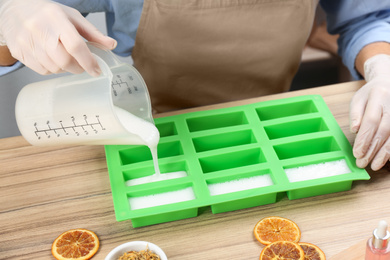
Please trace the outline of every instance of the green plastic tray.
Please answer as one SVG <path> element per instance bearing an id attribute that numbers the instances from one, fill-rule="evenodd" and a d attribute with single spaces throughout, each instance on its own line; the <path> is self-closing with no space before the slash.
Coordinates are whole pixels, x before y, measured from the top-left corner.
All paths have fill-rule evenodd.
<path id="1" fill-rule="evenodd" d="M 155 123 L 160 132 L 161 137 L 158 147 L 159 166 L 162 173 L 180 171 L 186 171 L 188 176 L 180 178 L 126 187 L 126 181 L 154 174 L 152 158 L 149 148 L 145 146 L 132 146 L 110 145 L 105 147 L 108 168 L 116 217 L 117 221 L 131 220 L 133 228 L 198 216 L 198 209 L 210 205 L 213 214 L 274 203 L 279 192 L 286 192 L 290 200 L 349 190 L 353 180 L 368 180 L 370 177 L 365 170 L 357 167 L 352 152 L 352 147 L 320 95 L 309 95 L 212 110 L 195 112 L 155 119 Z M 344 159 L 350 169 L 350 173 L 290 183 L 284 169 L 333 161 Z M 128 200 L 130 197 L 145 196 L 179 190 L 189 187 L 193 189 L 195 196 L 193 200 L 146 208 L 131 210 Z M 273 185 L 264 187 L 211 196 L 207 184 L 218 183 L 265 174 L 270 174 Z"/>

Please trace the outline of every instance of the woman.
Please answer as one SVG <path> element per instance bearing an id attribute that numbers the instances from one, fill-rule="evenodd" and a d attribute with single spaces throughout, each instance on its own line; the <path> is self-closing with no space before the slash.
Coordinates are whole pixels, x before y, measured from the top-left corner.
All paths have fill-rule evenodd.
<path id="1" fill-rule="evenodd" d="M 62 5 L 46 0 L 25 1 L 21 0 L 0 0 L 0 31 L 14 58 L 42 74 L 65 72 L 79 73 L 85 70 L 95 77 L 100 72 L 96 62 L 86 47 L 83 38 L 97 42 L 121 55 L 132 55 L 135 67 L 140 71 L 150 90 L 153 110 L 160 112 L 287 91 L 299 64 L 302 50 L 310 33 L 317 4 L 316 0 L 172 0 L 111 0 L 92 1 L 70 0 L 58 0 Z M 339 34 L 339 53 L 355 78 L 365 76 L 368 83 L 355 96 L 351 104 L 351 130 L 358 133 L 354 145 L 354 153 L 359 167 L 366 167 L 370 161 L 373 170 L 379 170 L 390 158 L 390 110 L 386 104 L 390 97 L 387 90 L 390 86 L 389 72 L 381 70 L 389 64 L 390 46 L 390 2 L 377 0 L 373 1 L 323 0 L 321 4 L 328 16 L 330 33 Z M 116 40 L 103 36 L 78 13 L 106 12 L 108 33 Z"/>

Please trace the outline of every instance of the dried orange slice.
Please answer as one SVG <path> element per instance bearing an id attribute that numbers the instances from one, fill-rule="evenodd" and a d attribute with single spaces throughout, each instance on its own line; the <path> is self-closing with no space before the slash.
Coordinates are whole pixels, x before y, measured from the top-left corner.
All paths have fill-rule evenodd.
<path id="1" fill-rule="evenodd" d="M 305 255 L 303 249 L 298 244 L 298 243 L 287 241 L 278 241 L 265 246 L 261 253 L 259 260 L 305 260 Z"/>
<path id="2" fill-rule="evenodd" d="M 52 245 L 52 249 L 51 250 L 54 257 L 58 260 L 83 260 L 90 259 L 97 251 L 99 247 L 99 240 L 96 234 L 90 230 L 84 229 L 74 229 L 65 232 L 55 239 Z"/>
<path id="3" fill-rule="evenodd" d="M 270 216 L 272 217 L 267 217 L 262 219 L 255 225 L 254 230 L 254 234 L 257 240 L 264 245 L 268 245 L 274 242 L 278 241 L 282 241 L 299 242 L 301 235 L 300 229 L 296 223 L 288 219 L 280 217 L 274 216 Z"/>
<path id="4" fill-rule="evenodd" d="M 317 246 L 310 243 L 302 242 L 297 243 L 300 245 L 303 250 L 305 254 L 304 260 L 326 260 L 326 257 L 323 251 Z"/>

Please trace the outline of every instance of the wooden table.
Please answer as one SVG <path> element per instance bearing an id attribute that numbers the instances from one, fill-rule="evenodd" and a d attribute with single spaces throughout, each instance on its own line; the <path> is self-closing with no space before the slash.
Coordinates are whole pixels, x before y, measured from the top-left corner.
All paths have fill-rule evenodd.
<path id="1" fill-rule="evenodd" d="M 50 251 L 53 240 L 64 231 L 75 228 L 86 228 L 96 232 L 101 242 L 100 248 L 94 259 L 103 259 L 111 249 L 122 243 L 134 240 L 144 240 L 160 245 L 170 260 L 203 259 L 257 259 L 263 247 L 255 239 L 252 232 L 257 221 L 264 217 L 272 215 L 287 217 L 295 221 L 301 229 L 302 233 L 301 241 L 310 242 L 319 246 L 329 258 L 368 238 L 380 219 L 384 219 L 390 222 L 390 176 L 385 169 L 375 173 L 366 168 L 372 178 L 368 181 L 355 181 L 350 191 L 290 201 L 285 196 L 273 204 L 219 214 L 212 214 L 210 208 L 199 209 L 199 217 L 138 228 L 132 228 L 130 221 L 119 222 L 115 220 L 113 205 L 103 146 L 41 147 L 32 147 L 21 137 L 0 139 L 0 259 L 53 259 Z M 292 92 L 206 107 L 201 109 L 217 108 L 308 94 L 321 94 L 351 143 L 355 137 L 349 132 L 348 123 L 349 102 L 355 91 L 361 87 L 364 82 L 351 82 L 341 84 Z M 353 258 L 343 257 L 332 259 L 348 260 Z M 194 111 L 200 108 L 183 111 Z"/>

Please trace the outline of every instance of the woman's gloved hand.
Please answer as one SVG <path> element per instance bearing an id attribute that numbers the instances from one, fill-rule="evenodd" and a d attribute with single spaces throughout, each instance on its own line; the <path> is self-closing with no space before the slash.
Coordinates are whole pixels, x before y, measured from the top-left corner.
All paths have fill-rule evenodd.
<path id="1" fill-rule="evenodd" d="M 96 76 L 100 74 L 100 68 L 86 45 L 85 40 L 98 43 L 107 49 L 112 49 L 116 47 L 116 41 L 109 37 L 105 36 L 99 31 L 75 9 L 47 0 L 0 0 L 0 45 L 7 45 L 13 57 L 17 59 L 27 66 L 40 74 L 59 73 L 65 71 L 73 73 L 79 73 L 86 71 L 91 75 Z"/>
<path id="2" fill-rule="evenodd" d="M 350 128 L 352 133 L 357 133 L 353 149 L 353 155 L 357 158 L 356 162 L 358 167 L 365 168 L 371 161 L 371 168 L 375 171 L 382 168 L 390 158 L 390 66 L 390 55 L 381 54 L 372 57 L 364 63 L 364 68 L 365 78 L 367 83 L 355 94 L 350 105 Z"/>

